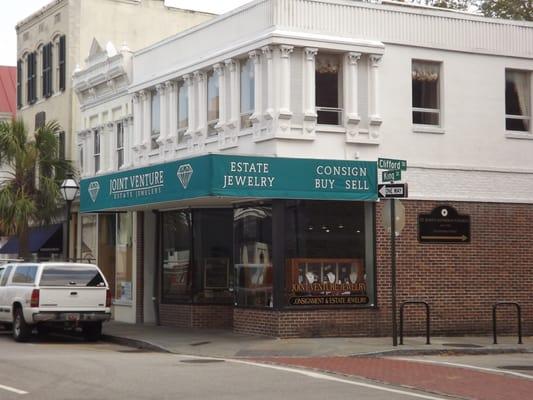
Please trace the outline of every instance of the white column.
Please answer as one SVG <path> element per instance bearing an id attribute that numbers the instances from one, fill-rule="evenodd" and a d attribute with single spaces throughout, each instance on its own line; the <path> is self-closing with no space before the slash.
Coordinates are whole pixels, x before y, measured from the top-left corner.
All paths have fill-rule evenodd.
<path id="1" fill-rule="evenodd" d="M 115 126 L 116 126 L 114 122 L 109 122 L 105 125 L 107 133 L 106 133 L 107 141 L 106 139 L 107 147 L 107 153 L 105 158 L 107 158 L 106 163 L 107 171 L 112 171 L 116 169 L 115 159 L 116 151 L 116 137 Z"/>
<path id="2" fill-rule="evenodd" d="M 159 119 L 160 127 L 160 133 L 157 142 L 160 147 L 164 145 L 167 136 L 168 126 L 167 127 L 168 114 L 167 110 L 168 106 L 168 102 L 166 96 L 165 84 L 157 84 L 156 87 L 157 94 L 159 95 L 160 107 Z"/>
<path id="3" fill-rule="evenodd" d="M 350 52 L 345 55 L 344 60 L 345 77 L 343 86 L 345 115 L 344 119 L 347 132 L 347 140 L 349 140 L 358 134 L 358 125 L 360 121 L 360 117 L 358 107 L 358 62 L 361 56 L 361 53 Z"/>
<path id="4" fill-rule="evenodd" d="M 304 120 L 303 124 L 304 128 L 304 134 L 314 134 L 315 132 L 317 120 L 316 104 L 316 86 L 315 77 L 316 73 L 315 68 L 315 59 L 318 52 L 318 48 L 304 48 L 303 55 L 303 102 Z"/>
<path id="5" fill-rule="evenodd" d="M 239 82 L 240 84 L 239 70 L 239 66 L 238 62 L 232 59 L 227 59 L 225 63 L 227 67 L 227 71 L 229 72 L 229 85 L 230 83 L 229 92 L 229 117 L 227 123 L 229 130 L 233 131 L 239 128 L 240 114 L 240 102 L 239 104 L 240 97 Z"/>
<path id="6" fill-rule="evenodd" d="M 124 117 L 123 122 L 123 127 L 124 133 L 123 137 L 124 157 L 124 167 L 129 167 L 131 162 L 131 152 L 127 150 L 130 148 L 131 140 L 131 135 L 132 125 L 133 119 L 131 115 Z"/>
<path id="7" fill-rule="evenodd" d="M 262 73 L 260 53 L 258 50 L 254 50 L 249 52 L 249 56 L 253 63 L 254 69 L 254 111 L 250 119 L 254 125 L 260 122 L 263 108 L 262 105 Z"/>
<path id="8" fill-rule="evenodd" d="M 274 91 L 275 93 L 274 76 L 273 53 L 271 46 L 266 46 L 261 49 L 266 60 L 267 71 L 266 84 L 265 86 L 267 91 L 267 101 L 265 113 L 265 118 L 271 120 L 273 119 L 274 113 Z"/>
<path id="9" fill-rule="evenodd" d="M 206 77 L 205 73 L 199 71 L 195 71 L 194 74 L 195 81 L 197 88 L 197 100 L 196 105 L 198 112 L 197 111 L 198 118 L 196 127 L 195 132 L 198 135 L 206 136 L 207 118 L 207 96 Z"/>
<path id="10" fill-rule="evenodd" d="M 283 45 L 279 45 L 280 57 L 280 77 L 279 81 L 281 86 L 280 89 L 280 108 L 279 110 L 280 118 L 285 119 L 289 119 L 292 115 L 290 108 L 290 90 L 291 82 L 290 55 L 293 51 L 293 46 Z"/>
<path id="11" fill-rule="evenodd" d="M 381 122 L 381 118 L 379 114 L 379 89 L 380 91 L 379 82 L 379 65 L 381 61 L 382 57 L 381 55 L 370 55 L 369 59 L 370 61 L 370 92 L 371 96 L 370 111 L 370 121 L 377 121 Z"/>
<path id="12" fill-rule="evenodd" d="M 167 112 L 168 116 L 166 120 L 168 121 L 168 128 L 166 136 L 166 141 L 169 145 L 173 143 L 177 135 L 178 118 L 177 113 L 177 101 L 178 103 L 177 94 L 177 83 L 174 81 L 167 81 L 165 84 L 165 89 L 167 97 L 168 105 L 166 112 Z"/>
<path id="13" fill-rule="evenodd" d="M 219 120 L 215 128 L 216 128 L 219 133 L 223 132 L 225 127 L 226 115 L 226 83 L 225 68 L 224 64 L 218 63 L 214 65 L 214 74 L 218 77 L 219 83 Z"/>
<path id="14" fill-rule="evenodd" d="M 151 145 L 151 94 L 148 90 L 144 90 L 140 92 L 142 105 L 143 122 L 142 127 L 141 138 L 141 148 L 147 150 L 145 149 L 150 149 Z"/>
<path id="15" fill-rule="evenodd" d="M 132 148 L 134 151 L 138 151 L 141 143 L 142 121 L 142 109 L 141 104 L 140 97 L 139 93 L 134 93 L 132 97 L 133 105 L 133 133 Z"/>
<path id="16" fill-rule="evenodd" d="M 382 122 L 379 110 L 379 93 L 380 89 L 379 80 L 379 65 L 383 55 L 370 55 L 369 59 L 370 63 L 370 97 L 371 97 L 369 114 L 369 135 L 371 139 L 379 139 L 379 127 L 381 126 Z"/>
<path id="17" fill-rule="evenodd" d="M 183 76 L 184 84 L 187 88 L 188 92 L 188 125 L 187 130 L 184 135 L 184 136 L 189 138 L 188 143 L 190 140 L 193 136 L 194 131 L 196 126 L 195 117 L 196 108 L 195 105 L 196 102 L 194 92 L 194 81 L 192 75 L 188 74 Z"/>

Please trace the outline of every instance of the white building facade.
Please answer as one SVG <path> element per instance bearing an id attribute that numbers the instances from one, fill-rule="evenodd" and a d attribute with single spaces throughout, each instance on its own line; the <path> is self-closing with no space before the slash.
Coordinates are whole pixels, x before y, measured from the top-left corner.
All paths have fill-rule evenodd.
<path id="1" fill-rule="evenodd" d="M 133 124 L 127 144 L 131 157 L 122 173 L 117 172 L 118 147 L 110 140 L 102 171 L 89 167 L 82 188 L 82 212 L 135 211 L 144 231 L 138 265 L 144 273 L 143 306 L 149 321 L 182 326 L 225 326 L 241 332 L 282 336 L 384 334 L 390 327 L 388 236 L 380 224 L 384 204 L 377 201 L 378 158 L 407 160 L 401 179 L 409 184 L 404 233 L 399 236 L 399 302 L 415 298 L 429 302 L 441 317 L 434 329 L 448 334 L 487 330 L 491 304 L 501 298 L 522 302 L 527 315 L 533 312 L 526 283 L 517 286 L 500 275 L 499 265 L 517 277 L 527 275 L 531 249 L 508 254 L 511 243 L 526 247 L 531 234 L 522 229 L 523 222 L 533 216 L 533 177 L 531 111 L 533 56 L 533 24 L 489 19 L 469 14 L 393 3 L 374 4 L 337 0 L 258 0 L 192 29 L 136 52 L 133 57 Z M 424 217 L 437 211 L 467 225 L 468 233 L 459 245 L 447 230 L 434 242 L 423 239 Z M 82 153 L 94 159 L 94 144 L 82 140 Z M 510 232 L 503 243 L 494 239 L 500 231 Z M 477 292 L 474 299 L 464 295 L 465 290 Z M 491 276 L 484 267 L 495 265 Z"/>

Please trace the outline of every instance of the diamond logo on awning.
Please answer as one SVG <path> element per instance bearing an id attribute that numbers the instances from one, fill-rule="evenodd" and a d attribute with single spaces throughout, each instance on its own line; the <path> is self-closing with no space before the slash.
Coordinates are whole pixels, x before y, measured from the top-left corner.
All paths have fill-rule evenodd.
<path id="1" fill-rule="evenodd" d="M 187 189 L 187 187 L 190 181 L 193 171 L 192 166 L 189 164 L 185 164 L 178 167 L 177 174 L 178 178 L 180 181 L 184 189 Z"/>
<path id="2" fill-rule="evenodd" d="M 89 194 L 93 202 L 95 202 L 99 192 L 100 188 L 100 186 L 98 182 L 96 181 L 92 182 L 91 182 L 88 187 Z"/>

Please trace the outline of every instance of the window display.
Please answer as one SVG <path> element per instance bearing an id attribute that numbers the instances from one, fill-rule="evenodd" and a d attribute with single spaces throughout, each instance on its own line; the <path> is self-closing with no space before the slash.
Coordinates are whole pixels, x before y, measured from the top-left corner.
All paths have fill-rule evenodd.
<path id="1" fill-rule="evenodd" d="M 366 221 L 368 204 L 359 203 L 308 201 L 286 201 L 285 206 L 285 286 L 285 305 L 290 306 L 311 305 L 315 306 L 340 305 L 365 305 L 370 303 L 369 276 L 367 268 L 371 261 L 368 257 L 368 241 L 364 239 L 368 229 Z"/>
<path id="2" fill-rule="evenodd" d="M 270 207 L 247 207 L 234 210 L 235 285 L 235 305 L 257 307 L 273 307 L 273 292 L 272 287 L 273 281 L 272 258 L 272 213 Z"/>
<path id="3" fill-rule="evenodd" d="M 184 299 L 190 301 L 192 279 L 191 256 L 192 243 L 191 242 L 191 219 L 190 212 L 186 211 L 162 213 L 162 264 L 163 269 L 162 284 L 162 296 L 164 301 Z"/>
<path id="4" fill-rule="evenodd" d="M 119 213 L 117 216 L 117 229 L 115 278 L 116 282 L 115 299 L 120 302 L 130 303 L 133 299 L 133 295 L 132 290 L 133 286 L 132 277 L 132 213 Z"/>

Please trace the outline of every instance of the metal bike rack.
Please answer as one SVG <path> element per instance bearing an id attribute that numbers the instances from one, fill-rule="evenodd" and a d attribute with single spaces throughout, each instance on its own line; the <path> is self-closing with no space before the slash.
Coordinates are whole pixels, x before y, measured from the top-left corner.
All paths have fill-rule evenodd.
<path id="1" fill-rule="evenodd" d="M 521 315 L 521 309 L 520 305 L 516 302 L 498 302 L 493 305 L 492 315 L 493 319 L 493 337 L 494 339 L 493 344 L 497 344 L 497 330 L 496 328 L 497 324 L 496 319 L 496 315 L 497 307 L 501 305 L 513 305 L 517 308 L 518 326 L 518 344 L 523 344 L 522 339 Z"/>
<path id="2" fill-rule="evenodd" d="M 400 309 L 400 340 L 399 344 L 403 346 L 403 323 L 404 307 L 407 305 L 424 305 L 426 312 L 426 344 L 430 345 L 430 308 L 428 303 L 424 301 L 406 301 L 401 304 Z"/>

